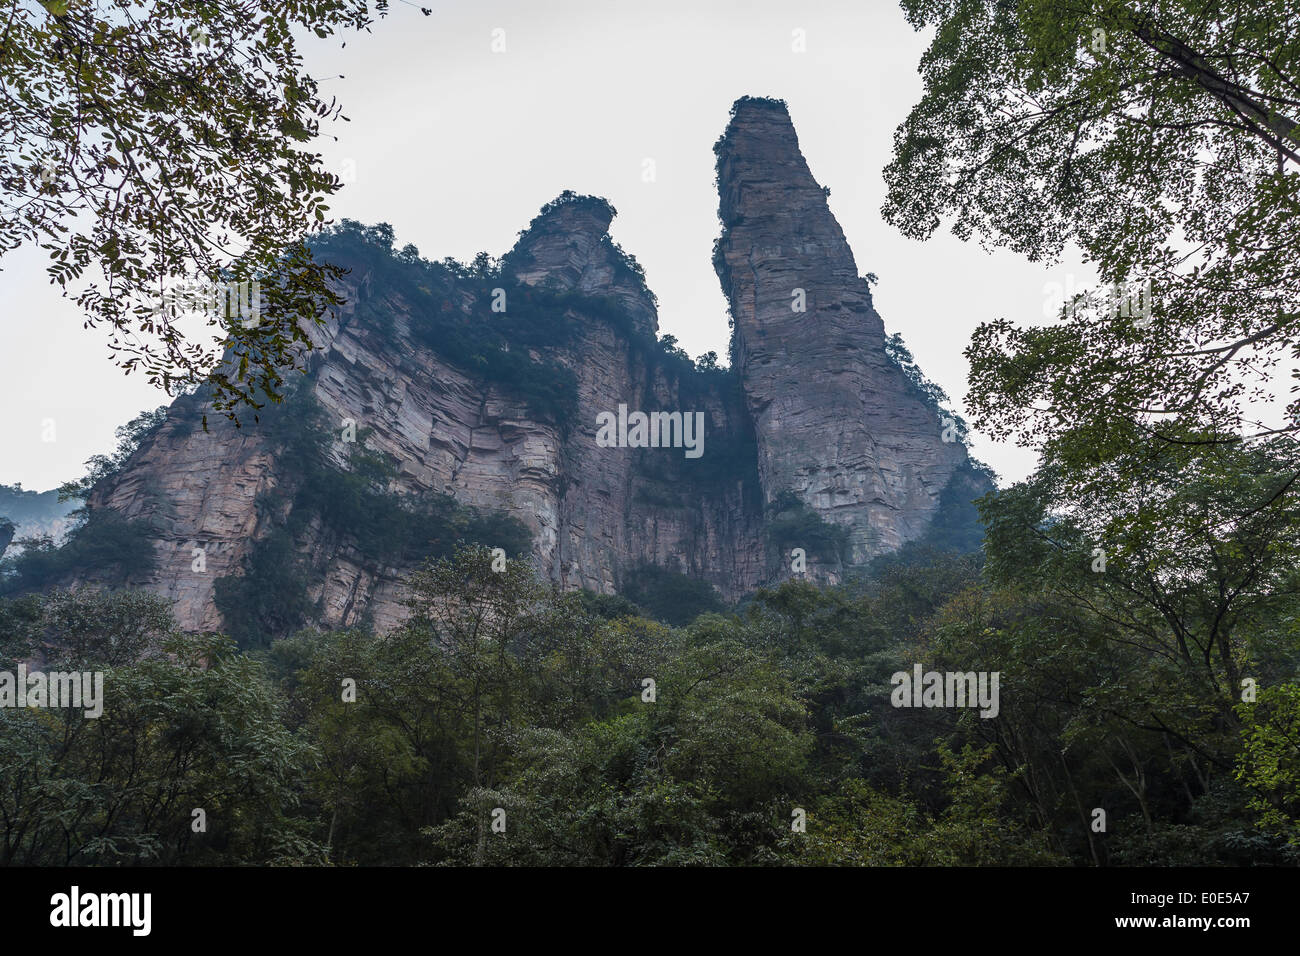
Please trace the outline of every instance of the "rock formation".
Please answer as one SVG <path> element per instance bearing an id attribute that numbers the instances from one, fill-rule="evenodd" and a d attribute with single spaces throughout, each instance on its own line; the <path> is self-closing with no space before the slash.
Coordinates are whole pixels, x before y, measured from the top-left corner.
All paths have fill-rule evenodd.
<path id="1" fill-rule="evenodd" d="M 344 305 L 313 333 L 309 387 L 329 420 L 367 429 L 366 447 L 397 465 L 393 490 L 418 496 L 446 492 L 465 505 L 513 514 L 533 535 L 532 562 L 561 586 L 611 593 L 641 565 L 655 564 L 707 581 L 730 600 L 790 575 L 789 541 L 771 533 L 776 512 L 798 505 L 802 519 L 843 528 L 849 547 L 840 554 L 809 548 L 809 576 L 836 582 L 847 568 L 926 534 L 949 482 L 967 482 L 972 496 L 982 488 L 960 443 L 942 441 L 939 415 L 886 353 L 884 328 L 823 191 L 812 178 L 783 104 L 744 99 L 717 148 L 723 226 L 715 260 L 735 322 L 732 371 L 698 371 L 657 344 L 658 310 L 635 265 L 608 237 L 613 210 L 604 200 L 567 194 L 542 210 L 500 265 L 499 289 L 483 289 L 464 273 L 437 286 L 430 266 L 383 250 L 382 269 L 365 256 L 348 262 Z M 249 422 L 239 429 L 212 415 L 209 430 L 196 427 L 199 400 L 187 396 L 118 473 L 95 489 L 89 504 L 150 523 L 159 561 L 145 585 L 172 599 L 183 628 L 221 628 L 212 592 L 218 578 L 242 573 L 249 551 L 287 517 L 288 498 L 273 493 L 298 481 L 273 437 Z M 431 321 L 492 322 L 496 294 L 507 315 L 523 301 L 578 331 L 564 341 L 502 343 L 562 372 L 577 402 L 569 420 L 539 414 L 512 381 L 482 374 L 477 363 L 428 336 Z M 310 573 L 319 622 L 329 627 L 368 621 L 383 630 L 402 619 L 402 579 L 412 568 L 376 562 L 316 522 L 295 543 Z M 597 419 L 620 410 L 704 413 L 705 453 L 693 460 L 679 448 L 605 447 L 597 441 Z M 197 551 L 204 555 L 204 571 L 193 570 Z M 806 311 L 793 310 L 801 289 Z"/>
<path id="2" fill-rule="evenodd" d="M 783 104 L 748 98 L 737 103 L 731 123 L 716 147 L 723 233 L 714 259 L 734 320 L 735 357 L 758 440 L 758 468 L 766 502 L 785 489 L 794 492 L 826 519 L 849 529 L 853 562 L 859 563 L 923 534 L 942 490 L 968 456 L 960 443 L 944 442 L 934 410 L 909 385 L 901 369 L 886 355 L 884 327 L 841 229 L 800 152 L 794 127 Z"/>

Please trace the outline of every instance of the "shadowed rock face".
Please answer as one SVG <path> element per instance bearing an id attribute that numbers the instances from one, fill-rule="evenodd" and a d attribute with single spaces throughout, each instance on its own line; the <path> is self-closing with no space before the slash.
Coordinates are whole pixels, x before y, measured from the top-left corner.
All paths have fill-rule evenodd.
<path id="1" fill-rule="evenodd" d="M 849 528 L 854 563 L 893 549 L 923 533 L 951 476 L 968 458 L 963 445 L 943 442 L 939 419 L 886 354 L 884 327 L 842 231 L 799 150 L 796 133 L 784 105 L 767 100 L 741 100 L 717 149 L 721 220 L 725 229 L 714 260 L 735 321 L 735 354 L 758 441 L 758 469 L 766 502 L 791 490 L 827 520 Z"/>
<path id="2" fill-rule="evenodd" d="M 731 600 L 789 575 L 789 558 L 769 540 L 765 516 L 782 492 L 793 492 L 825 519 L 848 529 L 852 563 L 895 548 L 925 532 L 945 486 L 967 459 L 963 446 L 941 442 L 939 420 L 884 352 L 884 329 L 843 235 L 801 155 L 789 116 L 780 104 L 742 99 L 718 151 L 723 231 L 716 264 L 734 316 L 738 375 L 704 375 L 655 358 L 656 304 L 638 272 L 607 236 L 614 210 L 604 200 L 567 194 L 543 209 L 502 263 L 506 273 L 523 285 L 571 294 L 560 307 L 582 332 L 571 341 L 530 350 L 574 374 L 578 409 L 571 428 L 538 419 L 510 389 L 454 364 L 413 333 L 421 306 L 383 283 L 365 263 L 354 263 L 343 290 L 348 302 L 314 332 L 311 381 L 315 398 L 334 422 L 352 419 L 371 432 L 367 446 L 398 464 L 395 492 L 452 494 L 462 504 L 514 514 L 533 532 L 535 567 L 560 586 L 611 593 L 638 564 L 654 563 L 705 579 Z M 267 437 L 209 416 L 210 432 L 195 427 L 194 399 L 179 399 L 171 419 L 146 440 L 122 472 L 95 490 L 90 503 L 151 522 L 159 563 L 150 587 L 174 601 L 178 621 L 189 630 L 221 627 L 212 591 L 217 578 L 240 572 L 252 546 L 286 517 L 263 505 L 268 491 L 297 480 Z M 315 525 L 296 543 L 310 572 L 322 626 L 370 622 L 383 631 L 404 617 L 402 580 L 413 568 L 375 566 L 346 541 Z M 597 416 L 622 404 L 633 410 L 703 412 L 706 424 L 705 456 L 692 462 L 678 449 L 608 448 L 596 443 Z M 475 316 L 472 292 L 458 286 L 435 307 Z M 836 582 L 844 567 L 809 553 L 809 577 Z M 583 303 L 597 299 L 627 320 L 611 324 Z M 793 290 L 804 289 L 808 311 L 792 312 Z M 192 571 L 194 547 L 206 551 L 206 572 Z"/>

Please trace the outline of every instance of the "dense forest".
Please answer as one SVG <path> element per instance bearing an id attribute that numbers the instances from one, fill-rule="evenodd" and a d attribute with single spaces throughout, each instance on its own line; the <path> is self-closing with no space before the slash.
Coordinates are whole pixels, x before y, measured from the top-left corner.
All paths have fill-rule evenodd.
<path id="1" fill-rule="evenodd" d="M 50 590 L 0 601 L 1 670 L 38 657 L 49 670 L 104 670 L 104 716 L 87 720 L 80 711 L 0 709 L 0 849 L 5 863 L 984 865 L 1294 864 L 1300 851 L 1300 696 L 1295 689 L 1296 571 L 1285 529 L 1264 522 L 1225 541 L 1186 541 L 1187 555 L 1206 549 L 1199 577 L 1099 561 L 1071 523 L 1043 516 L 1043 488 L 1032 482 L 981 502 L 990 529 L 986 556 L 908 547 L 838 589 L 790 581 L 734 608 L 710 608 L 679 627 L 655 619 L 681 607 L 681 594 L 647 580 L 641 600 L 551 589 L 521 560 L 498 561 L 487 548 L 462 545 L 412 577 L 409 622 L 394 633 L 301 631 L 264 647 L 241 647 L 231 637 L 178 633 L 164 601 L 139 591 Z M 971 709 L 901 709 L 891 701 L 891 674 L 925 668 L 1000 672 L 1000 712 L 992 720 Z M 1210 481 L 1181 488 L 1188 510 L 1214 508 L 1226 491 Z"/>

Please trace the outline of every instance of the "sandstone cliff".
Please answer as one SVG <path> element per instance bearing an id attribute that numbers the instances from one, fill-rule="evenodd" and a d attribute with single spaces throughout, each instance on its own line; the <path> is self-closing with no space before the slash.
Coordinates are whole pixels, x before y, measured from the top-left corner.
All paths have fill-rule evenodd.
<path id="1" fill-rule="evenodd" d="M 717 145 L 722 234 L 714 261 L 730 303 L 734 326 L 734 352 L 759 444 L 758 467 L 766 501 L 785 489 L 794 492 L 828 520 L 849 529 L 853 562 L 861 562 L 921 535 L 936 510 L 940 494 L 967 456 L 961 444 L 943 441 L 938 417 L 885 352 L 885 331 L 841 229 L 798 148 L 797 134 L 783 105 L 752 98 L 738 103 L 727 131 Z"/>
<path id="2" fill-rule="evenodd" d="M 717 150 L 723 225 L 716 262 L 734 317 L 734 370 L 700 371 L 657 345 L 657 307 L 636 266 L 608 237 L 613 210 L 604 200 L 567 194 L 542 210 L 495 272 L 448 271 L 383 247 L 383 240 L 326 245 L 351 268 L 343 290 L 347 301 L 316 333 L 309 365 L 311 393 L 334 428 L 362 428 L 366 447 L 397 466 L 390 490 L 414 496 L 448 493 L 466 506 L 515 515 L 533 536 L 531 561 L 561 586 L 611 593 L 641 565 L 657 564 L 709 582 L 730 600 L 790 574 L 788 548 L 800 542 L 772 534 L 774 517 L 791 515 L 843 529 L 848 548 L 809 547 L 809 575 L 834 582 L 853 565 L 925 534 L 951 481 L 978 493 L 963 446 L 942 440 L 938 414 L 885 352 L 884 327 L 821 189 L 812 178 L 783 104 L 742 99 Z M 178 400 L 168 421 L 148 437 L 121 472 L 95 489 L 89 504 L 150 523 L 159 564 L 145 584 L 173 600 L 183 628 L 221 628 L 213 594 L 216 580 L 243 572 L 252 549 L 290 516 L 295 475 L 275 434 L 248 422 L 238 429 L 213 415 L 208 432 L 196 426 L 201 403 L 193 397 Z M 299 522 L 295 545 L 309 573 L 316 618 L 327 627 L 367 621 L 384 630 L 402 618 L 401 581 L 411 567 L 380 562 L 320 521 Z M 620 409 L 704 414 L 705 453 L 693 460 L 679 448 L 604 447 L 596 441 L 598 417 Z M 544 394 L 508 369 L 542 376 L 565 401 Z M 514 330 L 497 345 L 484 345 L 480 334 L 495 322 Z M 548 338 L 530 334 L 530 315 L 555 333 Z M 800 289 L 807 311 L 791 309 Z"/>

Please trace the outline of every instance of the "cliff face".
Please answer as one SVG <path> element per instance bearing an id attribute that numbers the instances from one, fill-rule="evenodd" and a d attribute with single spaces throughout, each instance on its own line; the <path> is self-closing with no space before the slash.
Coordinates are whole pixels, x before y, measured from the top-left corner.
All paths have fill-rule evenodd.
<path id="1" fill-rule="evenodd" d="M 723 139 L 717 144 L 721 218 L 725 229 L 714 258 L 735 322 L 735 355 L 759 443 L 758 468 L 766 501 L 783 491 L 793 491 L 825 519 L 849 529 L 853 563 L 861 562 L 921 535 L 937 509 L 940 494 L 968 455 L 958 442 L 945 443 L 936 413 L 909 385 L 900 368 L 886 355 L 884 327 L 841 229 L 800 152 L 791 119 L 783 106 L 762 99 L 740 101 Z"/>
<path id="2" fill-rule="evenodd" d="M 611 593 L 642 564 L 663 566 L 710 582 L 730 600 L 790 574 L 787 544 L 769 534 L 773 510 L 792 493 L 823 519 L 847 530 L 849 563 L 859 563 L 925 533 L 946 485 L 968 460 L 963 446 L 941 441 L 939 419 L 884 352 L 884 331 L 840 229 L 800 154 L 785 108 L 765 101 L 741 101 L 718 152 L 724 233 L 716 263 L 735 318 L 737 368 L 732 373 L 696 371 L 656 345 L 657 310 L 637 268 L 607 236 L 614 210 L 602 200 L 568 194 L 544 208 L 503 261 L 497 289 L 481 290 L 464 275 L 430 291 L 417 263 L 401 265 L 414 277 L 397 285 L 371 260 L 350 261 L 343 306 L 317 331 L 309 368 L 312 394 L 336 429 L 351 421 L 367 432 L 366 446 L 397 465 L 392 490 L 419 496 L 445 491 L 463 504 L 517 516 L 533 535 L 532 561 L 545 576 L 565 587 Z M 159 566 L 147 585 L 173 600 L 183 628 L 221 628 L 212 592 L 219 577 L 241 574 L 252 547 L 286 520 L 287 498 L 272 493 L 297 481 L 273 436 L 248 423 L 240 430 L 212 415 L 208 432 L 196 427 L 198 400 L 184 397 L 117 476 L 97 487 L 89 503 L 150 522 Z M 565 419 L 541 414 L 508 376 L 493 377 L 427 332 L 434 317 L 486 323 L 521 307 L 521 299 L 577 332 L 552 342 L 505 342 L 501 351 L 519 350 L 562 371 L 573 384 L 574 411 Z M 295 542 L 309 571 L 320 623 L 334 627 L 370 619 L 381 631 L 402 620 L 402 579 L 412 568 L 380 564 L 316 521 Z M 691 458 L 682 447 L 614 447 L 598 433 L 602 416 L 618 417 L 621 405 L 627 413 L 678 412 L 704 420 L 703 452 Z M 809 553 L 810 576 L 837 581 L 844 567 L 835 555 Z M 807 312 L 791 311 L 796 288 L 805 290 Z"/>

